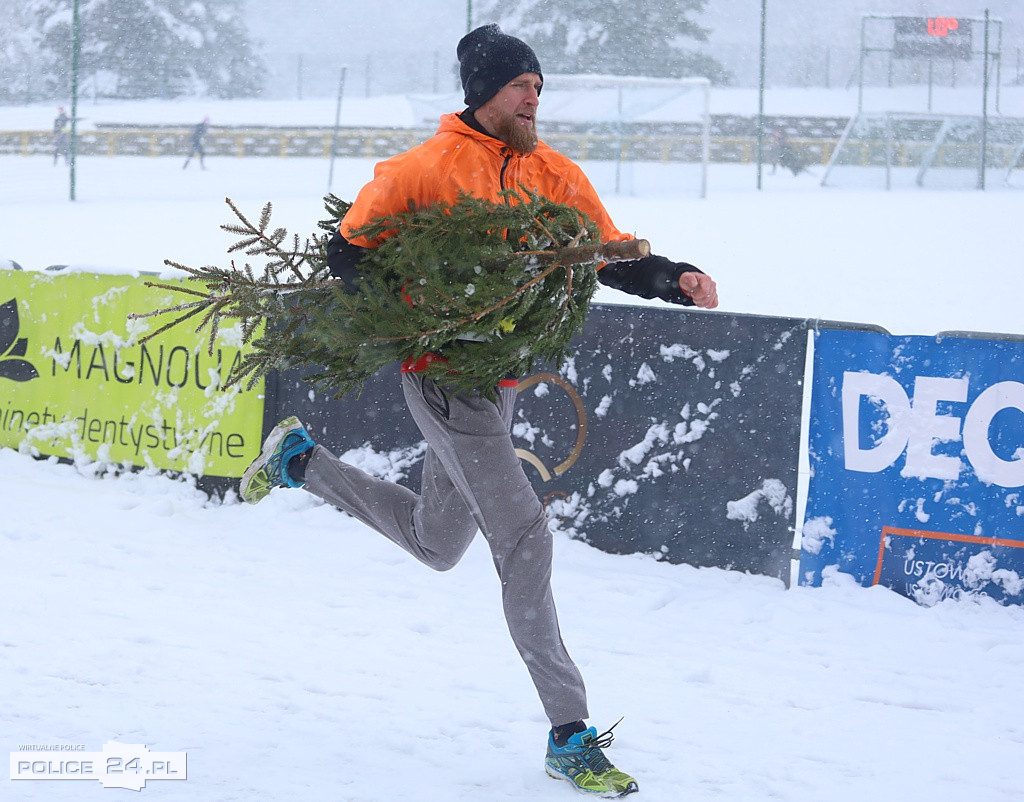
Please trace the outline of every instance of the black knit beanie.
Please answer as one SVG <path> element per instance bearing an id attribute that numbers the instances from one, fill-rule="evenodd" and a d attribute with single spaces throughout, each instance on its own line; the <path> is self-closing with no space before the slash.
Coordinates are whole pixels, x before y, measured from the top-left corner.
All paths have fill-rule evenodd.
<path id="1" fill-rule="evenodd" d="M 497 24 L 489 24 L 477 28 L 464 36 L 457 45 L 457 54 L 460 65 L 460 74 L 465 94 L 465 103 L 470 110 L 475 110 L 492 98 L 502 87 L 523 73 L 535 73 L 543 77 L 539 62 L 533 50 L 521 40 L 502 32 Z"/>

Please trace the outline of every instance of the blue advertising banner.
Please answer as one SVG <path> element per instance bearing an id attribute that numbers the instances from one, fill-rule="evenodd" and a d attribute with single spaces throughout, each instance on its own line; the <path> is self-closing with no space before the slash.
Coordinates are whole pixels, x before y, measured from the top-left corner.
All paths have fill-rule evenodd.
<path id="1" fill-rule="evenodd" d="M 809 442 L 811 474 L 801 549 L 800 584 L 817 585 L 831 572 L 849 573 L 864 585 L 882 584 L 923 604 L 933 604 L 943 598 L 985 594 L 1003 603 L 1024 604 L 1024 343 L 962 338 L 898 337 L 863 331 L 822 330 L 816 333 Z"/>

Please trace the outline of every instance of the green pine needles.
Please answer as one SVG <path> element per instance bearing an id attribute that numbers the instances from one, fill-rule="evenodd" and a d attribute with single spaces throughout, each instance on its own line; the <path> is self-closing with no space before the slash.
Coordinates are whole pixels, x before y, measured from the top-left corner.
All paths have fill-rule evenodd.
<path id="1" fill-rule="evenodd" d="M 307 380 L 338 397 L 360 390 L 365 381 L 386 365 L 431 354 L 441 358 L 425 360 L 425 374 L 460 391 L 478 391 L 492 397 L 500 380 L 529 374 L 537 362 L 561 363 L 568 354 L 569 341 L 581 329 L 597 283 L 597 268 L 602 262 L 638 258 L 649 252 L 645 240 L 602 244 L 595 225 L 575 209 L 524 190 L 506 193 L 508 202 L 495 203 L 463 195 L 453 204 L 439 204 L 376 220 L 354 234 L 382 242 L 368 252 L 359 266 L 363 276 L 354 290 L 330 275 L 326 257 L 327 233 L 301 241 L 270 225 L 271 206 L 268 202 L 255 225 L 227 200 L 239 222 L 221 227 L 241 237 L 229 250 L 264 260 L 261 273 L 247 263 L 243 266 L 190 268 L 167 260 L 199 282 L 148 284 L 182 293 L 188 298 L 178 305 L 131 317 L 177 313 L 174 320 L 147 336 L 147 340 L 198 315 L 197 332 L 207 333 L 211 349 L 220 324 L 227 319 L 240 320 L 246 349 L 227 384 L 245 381 L 251 386 L 271 369 L 308 368 Z M 329 217 L 319 227 L 333 234 L 350 205 L 331 195 L 324 199 Z"/>

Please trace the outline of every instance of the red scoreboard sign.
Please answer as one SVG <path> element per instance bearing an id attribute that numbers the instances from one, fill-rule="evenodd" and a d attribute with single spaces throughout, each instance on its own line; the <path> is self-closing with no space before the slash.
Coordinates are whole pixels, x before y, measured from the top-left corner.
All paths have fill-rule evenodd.
<path id="1" fill-rule="evenodd" d="M 972 56 L 972 41 L 971 20 L 961 19 L 953 17 L 895 17 L 893 58 L 909 58 L 934 57 L 964 60 L 970 60 Z"/>

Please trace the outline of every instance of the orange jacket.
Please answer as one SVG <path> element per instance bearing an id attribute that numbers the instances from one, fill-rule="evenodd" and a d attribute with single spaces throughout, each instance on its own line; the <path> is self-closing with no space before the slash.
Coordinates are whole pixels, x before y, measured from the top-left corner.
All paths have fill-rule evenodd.
<path id="1" fill-rule="evenodd" d="M 340 226 L 341 235 L 357 246 L 373 247 L 380 243 L 351 236 L 352 232 L 382 216 L 407 211 L 410 199 L 420 209 L 438 202 L 455 203 L 460 191 L 495 203 L 501 200 L 499 193 L 506 189 L 519 189 L 521 185 L 553 201 L 578 208 L 597 225 L 603 241 L 620 241 L 633 239 L 632 235 L 620 232 L 615 226 L 590 182 L 574 162 L 541 142 L 533 153 L 524 155 L 515 153 L 503 143 L 472 128 L 462 121 L 457 113 L 442 115 L 437 133 L 425 142 L 378 164 L 373 179 L 362 188 Z"/>

